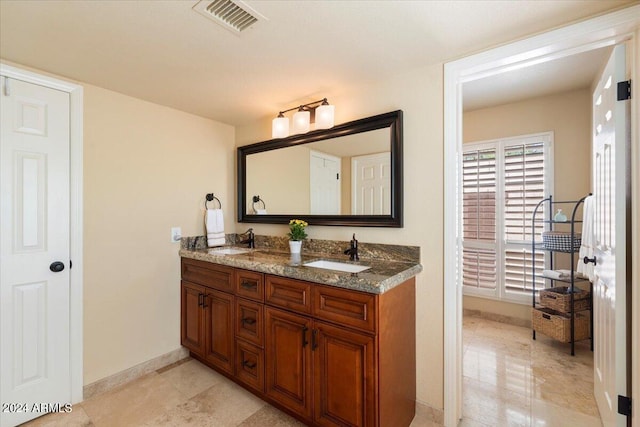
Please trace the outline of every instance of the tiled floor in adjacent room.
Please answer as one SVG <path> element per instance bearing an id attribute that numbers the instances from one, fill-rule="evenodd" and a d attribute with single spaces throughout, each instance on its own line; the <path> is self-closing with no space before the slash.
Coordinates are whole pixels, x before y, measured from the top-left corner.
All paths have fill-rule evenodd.
<path id="1" fill-rule="evenodd" d="M 576 354 L 573 358 L 569 352 L 569 344 L 563 344 L 540 334 L 532 341 L 531 329 L 474 317 L 465 316 L 463 330 L 463 421 L 460 425 L 466 427 L 505 426 L 550 427 L 589 427 L 602 425 L 593 395 L 593 357 L 588 340 L 576 343 Z"/>
<path id="2" fill-rule="evenodd" d="M 463 333 L 464 341 L 463 368 L 463 427 L 509 427 L 516 426 L 539 427 L 582 427 L 601 426 L 593 395 L 593 379 L 592 357 L 587 340 L 578 344 L 575 358 L 568 355 L 568 346 L 542 336 L 532 342 L 530 329 L 473 317 L 465 317 Z M 135 426 L 287 427 L 303 425 L 224 377 L 194 360 L 189 360 L 155 372 L 74 406 L 71 414 L 51 414 L 29 423 L 28 427 L 43 426 L 112 426 L 116 427 Z M 418 411 L 411 427 L 438 427 Z"/>

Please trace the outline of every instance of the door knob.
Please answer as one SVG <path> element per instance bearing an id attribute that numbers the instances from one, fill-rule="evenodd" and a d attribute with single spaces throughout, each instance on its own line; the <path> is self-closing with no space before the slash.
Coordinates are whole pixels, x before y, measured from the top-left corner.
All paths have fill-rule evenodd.
<path id="1" fill-rule="evenodd" d="M 65 266 L 63 262 L 57 261 L 52 263 L 51 262 L 49 269 L 53 272 L 60 272 L 64 270 Z"/>

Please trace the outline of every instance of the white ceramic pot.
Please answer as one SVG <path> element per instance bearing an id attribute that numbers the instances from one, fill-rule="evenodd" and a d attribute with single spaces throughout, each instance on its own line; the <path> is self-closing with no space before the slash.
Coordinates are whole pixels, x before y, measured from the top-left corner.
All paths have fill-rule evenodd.
<path id="1" fill-rule="evenodd" d="M 293 254 L 300 254 L 301 251 L 302 241 L 296 241 L 290 240 L 289 242 L 290 252 Z"/>

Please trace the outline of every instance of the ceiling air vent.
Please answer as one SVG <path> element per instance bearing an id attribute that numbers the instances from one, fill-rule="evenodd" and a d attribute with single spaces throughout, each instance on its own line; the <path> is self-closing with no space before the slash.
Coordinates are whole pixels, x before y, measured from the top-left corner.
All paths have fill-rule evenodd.
<path id="1" fill-rule="evenodd" d="M 209 18 L 236 34 L 239 34 L 252 26 L 260 20 L 266 19 L 265 17 L 250 7 L 242 1 L 238 0 L 201 0 L 192 8 L 197 12 Z"/>

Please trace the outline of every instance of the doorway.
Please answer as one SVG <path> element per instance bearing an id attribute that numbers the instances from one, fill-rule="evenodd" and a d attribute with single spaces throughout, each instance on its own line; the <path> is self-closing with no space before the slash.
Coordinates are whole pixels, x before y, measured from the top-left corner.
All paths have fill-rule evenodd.
<path id="1" fill-rule="evenodd" d="M 445 236 L 461 236 L 460 214 L 461 208 L 457 192 L 462 144 L 462 86 L 466 82 L 515 70 L 603 47 L 612 46 L 627 40 L 633 43 L 632 31 L 640 20 L 640 8 L 638 6 L 556 30 L 483 53 L 445 64 L 445 164 L 459 166 L 445 169 Z M 462 322 L 462 291 L 458 274 L 462 267 L 461 261 L 457 256 L 461 249 L 461 238 L 445 239 L 445 334 L 445 426 L 456 426 L 462 412 L 461 398 L 462 380 L 461 352 L 462 346 L 461 328 Z M 636 390 L 638 381 L 636 376 L 634 382 Z M 637 372 L 637 367 L 632 371 Z"/>
<path id="2" fill-rule="evenodd" d="M 2 77 L 3 107 L 12 95 L 13 82 L 21 107 L 17 116 L 25 126 L 21 130 L 15 122 L 2 128 L 46 138 L 60 119 L 51 117 L 46 123 L 46 103 L 59 101 L 38 101 L 36 94 L 41 92 L 51 94 L 66 105 L 59 109 L 65 117 L 64 133 L 67 140 L 61 173 L 65 181 L 61 186 L 66 196 L 51 193 L 47 205 L 40 203 L 47 186 L 40 182 L 59 154 L 39 153 L 34 148 L 19 150 L 10 148 L 3 131 L 3 145 L 7 144 L 7 150 L 3 150 L 3 165 L 17 165 L 21 176 L 21 197 L 9 196 L 3 207 L 21 202 L 22 210 L 21 234 L 15 226 L 4 221 L 20 212 L 17 207 L 3 213 L 3 242 L 2 248 L 3 266 L 2 286 L 4 290 L 15 277 L 5 275 L 14 263 L 8 255 L 21 253 L 21 261 L 30 262 L 53 246 L 53 237 L 45 235 L 48 224 L 44 223 L 46 206 L 56 209 L 56 202 L 66 212 L 68 228 L 61 237 L 66 241 L 66 249 L 50 256 L 61 256 L 69 259 L 43 259 L 38 261 L 54 274 L 66 270 L 66 288 L 56 296 L 65 299 L 62 316 L 67 330 L 64 348 L 56 356 L 64 355 L 64 395 L 30 395 L 24 404 L 39 404 L 37 408 L 31 407 L 28 412 L 3 413 L 2 424 L 13 425 L 50 411 L 61 409 L 55 404 L 72 404 L 81 401 L 83 396 L 82 321 L 82 148 L 83 141 L 82 94 L 81 86 L 0 63 L 0 73 Z M 5 304 L 20 298 L 25 331 L 38 332 L 25 337 L 20 347 L 11 351 L 11 358 L 3 357 L 3 363 L 13 359 L 11 366 L 3 364 L 3 372 L 12 372 L 14 375 L 2 375 L 2 402 L 9 402 L 16 396 L 12 391 L 29 386 L 43 389 L 55 376 L 54 364 L 48 360 L 48 349 L 55 348 L 58 343 L 46 343 L 47 313 L 42 305 L 54 294 L 53 289 L 46 290 L 46 282 L 18 277 L 11 293 L 12 299 L 3 297 L 2 316 L 7 317 L 14 309 Z M 25 352 L 21 364 L 15 361 L 21 350 Z M 2 332 L 6 334 L 11 324 L 4 322 Z M 3 192 L 9 188 L 9 182 L 3 179 Z M 55 300 L 52 309 L 61 309 Z M 33 89 L 33 94 L 17 92 Z M 57 232 L 53 224 L 50 231 Z M 21 366 L 27 370 L 15 370 Z M 11 228 L 12 233 L 4 233 Z"/>

